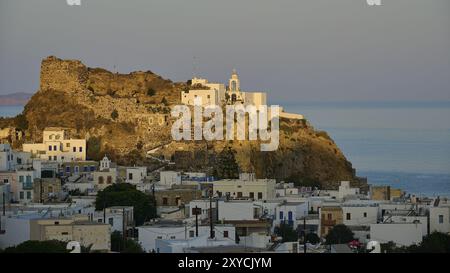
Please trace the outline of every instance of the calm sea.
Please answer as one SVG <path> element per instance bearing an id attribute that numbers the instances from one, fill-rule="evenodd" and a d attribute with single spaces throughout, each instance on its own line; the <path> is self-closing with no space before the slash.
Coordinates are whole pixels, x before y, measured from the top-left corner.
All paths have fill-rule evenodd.
<path id="1" fill-rule="evenodd" d="M 450 102 L 381 102 L 339 103 L 335 102 L 325 103 L 321 102 L 317 103 L 304 103 L 291 104 L 281 103 L 287 111 L 304 114 L 316 129 L 326 130 L 335 141 L 356 169 L 358 175 L 368 177 L 369 183 L 373 184 L 390 185 L 404 189 L 409 193 L 430 196 L 450 196 Z M 0 116 L 14 116 L 23 110 L 23 106 L 0 106 Z"/>
<path id="2" fill-rule="evenodd" d="M 400 187 L 410 193 L 432 196 L 450 196 L 450 102 L 365 102 L 361 103 L 335 102 L 325 103 L 282 104 L 286 110 L 303 114 L 316 129 L 326 130 L 335 141 L 356 169 L 359 176 L 368 177 L 369 183 L 374 184 L 385 184 Z"/>
<path id="3" fill-rule="evenodd" d="M 11 117 L 15 116 L 23 111 L 24 106 L 0 106 L 0 117 Z"/>

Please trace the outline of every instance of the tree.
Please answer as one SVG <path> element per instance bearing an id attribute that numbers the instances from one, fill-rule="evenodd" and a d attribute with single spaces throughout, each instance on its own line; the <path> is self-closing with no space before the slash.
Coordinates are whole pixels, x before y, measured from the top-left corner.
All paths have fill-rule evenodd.
<path id="1" fill-rule="evenodd" d="M 100 160 L 101 158 L 101 153 L 100 155 L 101 149 L 101 137 L 90 137 L 87 141 L 87 158 L 93 160 Z"/>
<path id="2" fill-rule="evenodd" d="M 348 243 L 353 240 L 354 240 L 353 233 L 346 225 L 342 224 L 338 224 L 333 227 L 329 232 L 326 237 L 326 244 L 343 244 Z"/>
<path id="3" fill-rule="evenodd" d="M 450 253 L 450 235 L 445 233 L 434 232 L 424 237 L 422 242 L 418 245 L 404 246 L 397 247 L 394 242 L 389 242 L 381 245 L 383 252 L 392 253 Z"/>
<path id="4" fill-rule="evenodd" d="M 114 120 L 116 120 L 119 116 L 119 115 L 116 109 L 114 109 L 111 114 L 111 118 Z"/>
<path id="5" fill-rule="evenodd" d="M 142 149 L 144 145 L 145 144 L 141 141 L 138 141 L 136 145 L 137 150 L 142 150 Z"/>
<path id="6" fill-rule="evenodd" d="M 127 183 L 118 183 L 110 186 L 99 192 L 98 192 L 95 204 L 97 210 L 103 210 L 104 207 L 117 206 L 133 206 L 134 214 L 134 218 L 137 225 L 142 225 L 144 222 L 156 217 L 156 209 L 154 200 L 153 196 L 148 195 L 135 189 L 135 186 Z"/>
<path id="7" fill-rule="evenodd" d="M 217 178 L 222 179 L 235 179 L 239 177 L 239 167 L 236 161 L 235 156 L 235 151 L 233 150 L 229 147 L 225 147 L 217 156 L 216 161 L 213 167 L 213 173 L 217 175 Z"/>
<path id="8" fill-rule="evenodd" d="M 450 253 L 450 235 L 448 234 L 438 232 L 434 232 L 429 235 L 425 236 L 422 242 L 419 247 L 420 252 L 425 253 Z"/>
<path id="9" fill-rule="evenodd" d="M 156 92 L 153 88 L 149 88 L 147 91 L 147 96 L 153 96 L 157 93 Z"/>
<path id="10" fill-rule="evenodd" d="M 280 226 L 276 227 L 275 230 L 274 230 L 277 235 L 282 237 L 282 242 L 293 242 L 298 241 L 298 233 L 290 225 L 286 224 L 283 222 L 281 222 Z"/>
<path id="11" fill-rule="evenodd" d="M 114 231 L 111 235 L 111 250 L 116 252 L 127 253 L 144 253 L 144 251 L 139 243 L 138 243 L 132 239 L 128 238 L 124 241 L 123 238 L 122 233 L 118 231 Z"/>
<path id="12" fill-rule="evenodd" d="M 24 130 L 28 129 L 28 122 L 25 115 L 24 114 L 20 114 L 15 117 L 15 121 L 17 128 L 23 131 L 26 131 Z"/>
<path id="13" fill-rule="evenodd" d="M 320 242 L 320 239 L 317 234 L 313 233 L 307 233 L 306 237 L 306 241 L 309 243 L 314 244 L 316 244 Z"/>

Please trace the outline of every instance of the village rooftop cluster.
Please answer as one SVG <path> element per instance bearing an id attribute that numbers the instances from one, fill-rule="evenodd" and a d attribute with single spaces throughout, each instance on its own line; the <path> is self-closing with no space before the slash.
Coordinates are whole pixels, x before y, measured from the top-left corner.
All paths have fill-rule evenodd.
<path id="1" fill-rule="evenodd" d="M 279 182 L 273 179 L 257 179 L 253 173 L 241 173 L 237 179 L 218 179 L 201 172 L 186 172 L 160 169 L 152 172 L 144 166 L 119 166 L 110 160 L 107 155 L 99 162 L 86 159 L 86 139 L 72 139 L 64 128 L 46 128 L 43 133 L 43 143 L 24 144 L 22 151 L 13 150 L 8 143 L 0 144 L 0 224 L 0 249 L 15 246 L 29 240 L 57 240 L 66 242 L 75 241 L 96 251 L 111 252 L 111 234 L 116 231 L 136 242 L 147 252 L 171 253 L 240 252 L 278 252 L 285 253 L 322 252 L 351 252 L 374 240 L 380 243 L 392 242 L 398 246 L 408 246 L 420 243 L 423 237 L 435 231 L 450 233 L 450 202 L 444 198 L 420 198 L 389 186 L 371 186 L 366 193 L 352 186 L 349 181 L 341 181 L 337 190 L 321 190 L 309 187 L 296 187 L 291 181 Z M 148 219 L 141 225 L 136 225 L 133 206 L 113 206 L 100 211 L 95 210 L 96 195 L 109 186 L 119 183 L 128 183 L 154 200 L 157 210 L 157 218 Z M 343 224 L 352 231 L 355 239 L 351 244 L 326 244 L 325 238 L 334 227 Z M 294 230 L 294 240 L 288 240 L 281 235 L 285 229 Z M 304 241 L 313 234 L 318 240 L 313 243 Z"/>

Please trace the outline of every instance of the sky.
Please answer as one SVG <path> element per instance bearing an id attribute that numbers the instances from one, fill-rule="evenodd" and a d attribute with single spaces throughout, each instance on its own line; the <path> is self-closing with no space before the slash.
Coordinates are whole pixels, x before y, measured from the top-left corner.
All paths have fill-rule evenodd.
<path id="1" fill-rule="evenodd" d="M 450 0 L 382 0 L 382 6 L 368 6 L 365 0 L 232 0 L 223 1 L 213 0 L 81 0 L 81 6 L 68 6 L 65 0 L 0 0 L 0 94 L 19 92 L 33 93 L 38 89 L 40 61 L 51 54 L 64 59 L 78 59 L 90 67 L 100 67 L 125 73 L 137 70 L 149 70 L 175 81 L 186 81 L 195 74 L 217 82 L 226 82 L 233 68 L 237 68 L 243 90 L 268 92 L 269 102 L 340 101 L 450 101 Z"/>

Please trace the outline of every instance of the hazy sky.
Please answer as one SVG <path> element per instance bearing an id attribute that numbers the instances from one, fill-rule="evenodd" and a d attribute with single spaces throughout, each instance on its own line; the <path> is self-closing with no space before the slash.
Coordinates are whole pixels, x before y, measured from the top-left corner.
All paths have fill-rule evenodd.
<path id="1" fill-rule="evenodd" d="M 450 0 L 382 0 L 383 7 L 369 7 L 364 0 L 222 0 L 82 0 L 81 7 L 68 6 L 65 0 L 0 0 L 0 94 L 15 92 L 33 92 L 38 89 L 40 60 L 48 55 L 81 60 L 89 66 L 111 69 L 116 65 L 120 73 L 126 73 L 136 70 L 150 70 L 174 81 L 185 81 L 193 75 L 193 56 L 197 58 L 197 74 L 213 81 L 226 82 L 232 68 L 236 68 L 241 78 L 241 85 L 244 90 L 260 90 L 269 92 L 269 102 L 335 100 L 450 100 Z"/>

